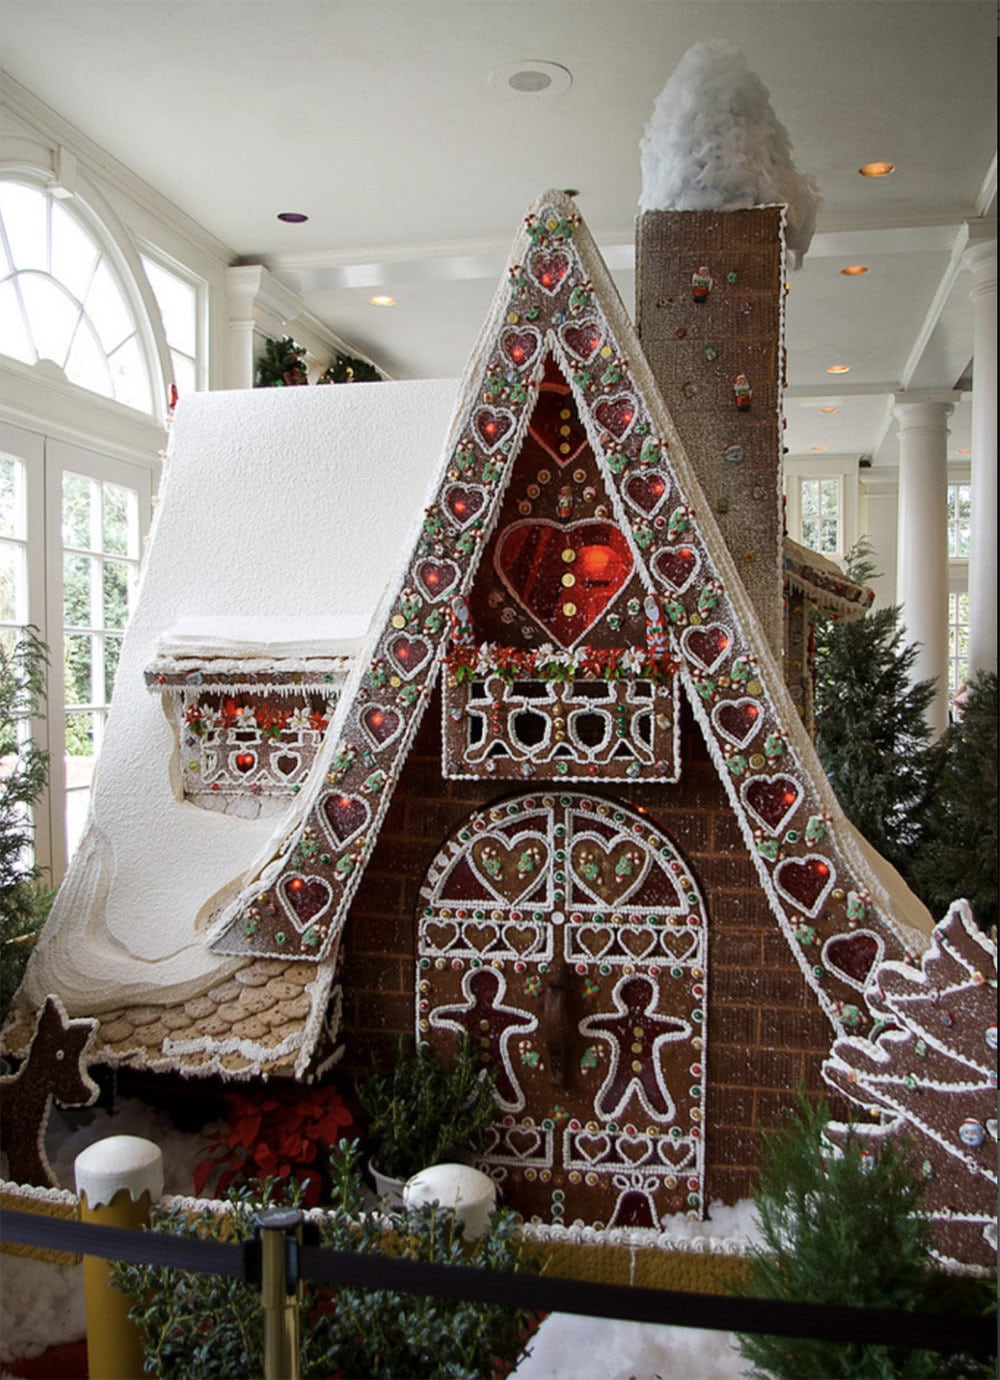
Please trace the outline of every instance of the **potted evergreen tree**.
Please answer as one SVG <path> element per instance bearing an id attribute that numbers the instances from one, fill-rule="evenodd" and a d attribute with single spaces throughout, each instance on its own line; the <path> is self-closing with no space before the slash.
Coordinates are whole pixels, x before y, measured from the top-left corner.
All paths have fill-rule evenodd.
<path id="1" fill-rule="evenodd" d="M 460 1161 L 475 1154 L 496 1114 L 494 1073 L 483 1066 L 468 1038 L 459 1042 L 453 1064 L 445 1065 L 428 1045 L 421 1043 L 415 1048 L 400 1036 L 392 1065 L 387 1069 L 377 1064 L 357 1081 L 357 1098 L 368 1120 L 369 1170 L 379 1190 L 397 1204 L 402 1202 L 402 1184 L 415 1174 L 430 1165 Z"/>

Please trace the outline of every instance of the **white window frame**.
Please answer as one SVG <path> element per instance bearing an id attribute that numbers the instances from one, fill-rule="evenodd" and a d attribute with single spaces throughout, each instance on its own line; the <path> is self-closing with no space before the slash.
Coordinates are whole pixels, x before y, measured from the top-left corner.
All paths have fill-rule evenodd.
<path id="1" fill-rule="evenodd" d="M 113 456 L 61 439 L 45 436 L 10 424 L 0 423 L 0 447 L 24 462 L 27 474 L 28 621 L 34 624 L 50 650 L 45 719 L 32 725 L 36 741 L 50 753 L 49 787 L 34 811 L 36 861 L 47 871 L 53 886 L 62 880 L 67 864 L 65 729 L 63 595 L 62 487 L 66 470 L 133 489 L 138 493 L 140 558 L 144 550 L 151 518 L 151 499 L 156 464 Z"/>
<path id="2" fill-rule="evenodd" d="M 802 481 L 837 480 L 839 486 L 840 504 L 839 538 L 836 551 L 819 553 L 842 564 L 858 537 L 859 503 L 858 456 L 823 456 L 821 457 L 786 457 L 784 468 L 785 519 L 788 535 L 795 541 L 803 544 L 802 539 Z"/>

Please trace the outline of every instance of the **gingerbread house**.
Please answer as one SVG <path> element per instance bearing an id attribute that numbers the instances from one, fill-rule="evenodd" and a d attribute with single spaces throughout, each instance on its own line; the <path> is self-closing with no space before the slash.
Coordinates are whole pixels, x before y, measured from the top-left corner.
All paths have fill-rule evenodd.
<path id="1" fill-rule="evenodd" d="M 798 1079 L 814 1085 L 835 1036 L 864 1036 L 874 1019 L 863 995 L 880 962 L 912 960 L 928 946 L 929 914 L 845 821 L 781 672 L 780 390 L 781 209 L 713 216 L 701 239 L 657 247 L 671 281 L 653 299 L 649 354 L 674 362 L 662 390 L 574 202 L 550 191 L 530 209 L 461 385 L 397 384 L 195 397 L 181 404 L 138 609 L 128 632 L 89 828 L 27 975 L 5 1042 L 22 1050 L 45 995 L 56 992 L 72 1016 L 98 1016 L 97 1061 L 194 1075 L 318 1077 L 339 1057 L 356 1064 L 403 1031 L 447 1049 L 465 1031 L 498 1072 L 498 1116 L 483 1163 L 536 1229 L 657 1235 L 673 1213 L 701 1216 L 710 1201 L 745 1197 L 755 1174 L 758 1128 L 790 1103 Z"/>

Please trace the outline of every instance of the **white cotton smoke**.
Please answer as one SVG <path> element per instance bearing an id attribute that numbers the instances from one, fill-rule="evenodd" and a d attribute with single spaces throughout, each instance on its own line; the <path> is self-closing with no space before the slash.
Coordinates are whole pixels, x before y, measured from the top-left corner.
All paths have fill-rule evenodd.
<path id="1" fill-rule="evenodd" d="M 759 205 L 787 204 L 787 244 L 798 267 L 812 239 L 821 200 L 814 180 L 798 171 L 792 162 L 790 137 L 771 107 L 768 91 L 737 48 L 723 39 L 695 45 L 686 53 L 656 101 L 640 145 L 642 184 L 639 210 L 737 210 Z"/>

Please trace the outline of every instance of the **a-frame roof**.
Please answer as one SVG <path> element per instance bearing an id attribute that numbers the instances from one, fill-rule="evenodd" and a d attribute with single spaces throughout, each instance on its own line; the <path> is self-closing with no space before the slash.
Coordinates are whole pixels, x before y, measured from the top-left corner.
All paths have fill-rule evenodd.
<path id="1" fill-rule="evenodd" d="M 449 620 L 427 616 L 469 593 L 528 425 L 546 358 L 553 357 L 571 388 L 621 531 L 643 584 L 663 604 L 683 686 L 776 919 L 807 981 L 836 1031 L 860 1027 L 864 981 L 881 958 L 901 958 L 925 947 L 926 912 L 905 888 L 891 881 L 843 816 L 785 688 L 784 682 L 601 257 L 570 198 L 549 191 L 533 205 L 513 244 L 510 263 L 465 374 L 434 494 L 416 542 L 402 560 L 343 694 L 312 778 L 279 837 L 220 911 L 205 940 L 217 954 L 317 962 L 329 978 L 347 915 L 447 650 Z M 652 510 L 641 477 L 655 471 L 668 481 Z M 308 1026 L 318 1034 L 322 1014 L 316 1001 Z"/>

